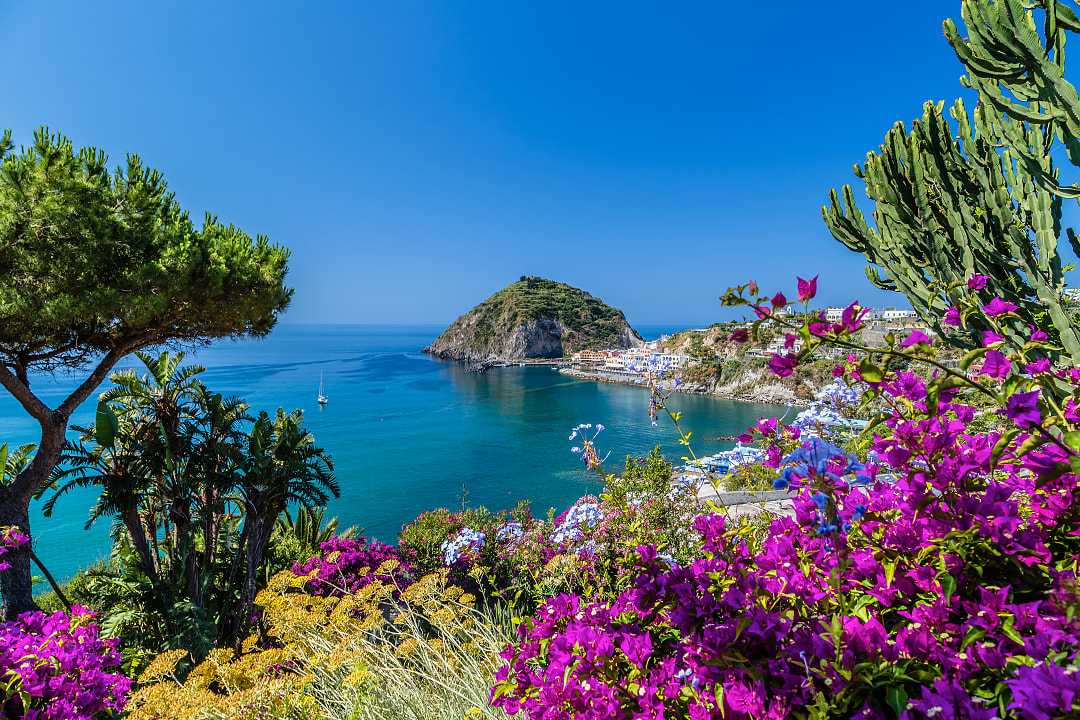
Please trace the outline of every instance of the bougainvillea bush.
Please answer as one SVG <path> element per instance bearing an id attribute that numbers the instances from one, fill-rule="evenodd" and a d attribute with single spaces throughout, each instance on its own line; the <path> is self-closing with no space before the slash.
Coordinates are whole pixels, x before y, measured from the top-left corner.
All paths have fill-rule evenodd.
<path id="1" fill-rule="evenodd" d="M 11 621 L 0 623 L 0 717 L 39 720 L 98 720 L 119 716 L 132 683 L 119 672 L 120 656 L 116 648 L 117 641 L 102 639 L 92 614 L 84 608 L 75 605 L 70 614 L 63 612 L 52 613 L 28 612 Z"/>
<path id="2" fill-rule="evenodd" d="M 320 544 L 320 553 L 292 568 L 292 574 L 306 578 L 305 590 L 315 596 L 341 596 L 354 593 L 369 584 L 376 581 L 403 588 L 409 584 L 414 576 L 411 565 L 401 562 L 397 548 L 362 537 L 344 537 L 338 536 Z M 380 567 L 391 570 L 380 571 Z"/>
<path id="3" fill-rule="evenodd" d="M 546 519 L 535 518 L 526 503 L 510 511 L 492 512 L 482 508 L 455 512 L 444 509 L 427 512 L 405 527 L 400 536 L 400 554 L 427 571 L 448 568 L 454 581 L 492 601 L 513 606 L 517 611 L 533 609 L 552 595 L 572 591 L 588 596 L 614 596 L 632 582 L 637 546 L 644 543 L 655 546 L 664 558 L 686 560 L 695 555 L 701 545 L 691 527 L 697 507 L 695 489 L 687 484 L 672 485 L 673 466 L 656 450 L 642 458 L 628 457 L 620 474 L 605 474 L 598 457 L 577 445 L 577 454 L 606 482 L 601 494 L 584 496 L 560 513 L 550 512 Z M 581 443 L 578 426 L 570 439 Z M 591 426 L 589 436 L 595 438 L 597 430 Z"/>
<path id="4" fill-rule="evenodd" d="M 774 321 L 805 340 L 801 353 L 780 354 L 769 365 L 783 375 L 826 342 L 852 351 L 834 374 L 863 390 L 863 404 L 874 411 L 867 457 L 854 457 L 829 441 L 780 424 L 760 423 L 753 432 L 764 447 L 778 487 L 791 489 L 796 517 L 774 519 L 768 533 L 760 536 L 718 514 L 701 515 L 694 524 L 704 548 L 700 558 L 672 566 L 650 545 L 639 546 L 634 584 L 610 601 L 566 593 L 550 599 L 519 630 L 517 642 L 506 650 L 492 698 L 494 705 L 535 720 L 649 718 L 935 718 L 939 720 L 1080 717 L 1078 554 L 1080 550 L 1080 411 L 1077 393 L 1080 370 L 1054 366 L 1055 350 L 1037 328 L 1028 328 L 1029 341 L 1017 353 L 1005 354 L 1000 337 L 1014 325 L 1010 304 L 949 288 L 960 300 L 945 319 L 960 330 L 973 315 L 996 331 L 984 334 L 984 344 L 953 367 L 937 361 L 934 339 L 917 330 L 874 351 L 853 343 L 865 312 L 854 302 L 836 324 L 813 312 L 794 322 L 771 314 L 788 303 L 781 293 L 769 301 L 750 284 L 726 295 L 727 303 L 751 305 L 762 323 Z M 905 369 L 915 362 L 929 369 L 921 375 Z M 971 431 L 977 414 L 986 430 Z M 968 288 L 983 290 L 977 277 Z"/>

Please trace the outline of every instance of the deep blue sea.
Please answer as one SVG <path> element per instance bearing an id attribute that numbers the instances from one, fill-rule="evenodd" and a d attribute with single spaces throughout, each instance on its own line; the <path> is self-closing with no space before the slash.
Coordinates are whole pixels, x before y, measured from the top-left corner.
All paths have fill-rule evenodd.
<path id="1" fill-rule="evenodd" d="M 598 484 L 583 472 L 567 438 L 571 427 L 580 422 L 603 423 L 607 428 L 598 442 L 603 453 L 610 449 L 613 468 L 627 454 L 643 454 L 659 443 L 673 459 L 684 455 L 668 423 L 653 427 L 648 418 L 648 392 L 640 388 L 573 380 L 548 367 L 500 368 L 481 375 L 467 373 L 455 364 L 435 360 L 420 352 L 442 329 L 434 326 L 386 326 L 281 325 L 266 339 L 219 342 L 188 354 L 188 360 L 208 368 L 201 378 L 213 390 L 247 399 L 253 411 L 302 408 L 309 428 L 334 459 L 343 495 L 330 506 L 343 526 L 359 525 L 371 536 L 392 543 L 400 526 L 428 508 L 484 505 L 494 508 L 509 507 L 522 498 L 530 499 L 538 515 L 550 507 L 563 508 L 583 494 L 598 490 Z M 63 579 L 109 553 L 109 523 L 103 520 L 88 531 L 83 526 L 96 493 L 89 489 L 60 499 L 54 516 L 46 519 L 36 507 L 30 517 L 38 553 L 51 571 Z M 677 396 L 671 403 L 684 412 L 684 425 L 694 432 L 696 451 L 712 451 L 729 446 L 717 437 L 740 432 L 760 416 L 783 414 L 785 407 L 752 405 L 696 396 Z M 10 396 L 0 393 L 0 442 L 18 443 L 36 440 L 35 425 Z M 71 377 L 34 377 L 34 389 L 53 407 L 76 382 Z M 315 401 L 321 371 L 330 403 L 323 409 Z M 96 396 L 76 416 L 75 423 L 91 423 Z M 640 330 L 648 338 L 677 328 L 647 327 Z"/>

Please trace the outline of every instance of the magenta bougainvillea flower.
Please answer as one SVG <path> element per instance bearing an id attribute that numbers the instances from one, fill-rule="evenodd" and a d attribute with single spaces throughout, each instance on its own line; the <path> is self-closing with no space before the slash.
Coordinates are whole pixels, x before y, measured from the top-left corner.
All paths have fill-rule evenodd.
<path id="1" fill-rule="evenodd" d="M 1048 373 L 1051 369 L 1051 363 L 1049 359 L 1044 357 L 1027 364 L 1025 367 L 1026 372 L 1033 375 Z"/>
<path id="2" fill-rule="evenodd" d="M 986 288 L 988 281 L 988 276 L 979 274 L 976 274 L 967 280 L 967 285 L 970 290 L 980 290 Z"/>
<path id="3" fill-rule="evenodd" d="M 10 526 L 0 528 L 0 573 L 8 570 L 11 566 L 9 562 L 2 560 L 4 556 L 28 543 L 29 537 L 14 526 Z"/>
<path id="4" fill-rule="evenodd" d="M 1073 715 L 1080 701 L 1080 559 L 1080 476 L 1074 472 L 1076 452 L 1066 438 L 1080 423 L 1077 388 L 1060 388 L 1065 381 L 1080 385 L 1080 369 L 1055 368 L 1050 358 L 986 347 L 978 372 L 956 365 L 927 368 L 878 366 L 866 399 L 886 413 L 865 437 L 871 448 L 862 462 L 824 437 L 801 437 L 780 421 L 748 431 L 766 450 L 764 462 L 793 503 L 794 516 L 771 519 L 766 530 L 711 513 L 695 518 L 702 556 L 680 566 L 661 561 L 656 547 L 639 545 L 637 575 L 631 585 L 612 595 L 565 594 L 550 598 L 518 628 L 517 640 L 505 650 L 490 702 L 527 720 L 633 720 L 652 718 L 756 720 L 808 716 L 912 720 L 1046 720 Z M 992 317 L 1016 310 L 997 297 L 984 312 L 965 306 L 980 327 L 993 326 Z M 857 380 L 863 357 L 853 355 L 837 367 L 841 377 Z M 777 375 L 791 374 L 796 358 L 776 354 L 768 364 Z M 855 303 L 833 333 L 857 327 L 860 310 Z M 1021 430 L 986 412 L 987 405 Z"/>
<path id="5" fill-rule="evenodd" d="M 1041 423 L 1042 416 L 1038 406 L 1040 391 L 1037 389 L 1029 392 L 1016 393 L 1009 397 L 1004 413 L 1009 418 L 1019 427 L 1025 429 Z"/>
<path id="6" fill-rule="evenodd" d="M 412 571 L 408 564 L 401 561 L 396 548 L 373 540 L 369 541 L 362 536 L 355 538 L 334 537 L 320 545 L 320 554 L 311 558 L 305 563 L 294 566 L 291 571 L 298 576 L 310 576 L 304 587 L 311 593 L 318 596 L 340 596 L 353 593 L 377 580 L 404 588 L 412 581 Z M 397 561 L 390 573 L 379 572 L 380 567 L 388 561 Z"/>
<path id="7" fill-rule="evenodd" d="M 777 292 L 771 300 L 771 304 L 774 309 L 786 306 L 788 302 L 786 298 L 782 292 Z"/>
<path id="8" fill-rule="evenodd" d="M 961 315 L 958 308 L 950 306 L 946 311 L 943 317 L 943 323 L 950 326 L 960 327 L 961 323 Z"/>
<path id="9" fill-rule="evenodd" d="M 992 300 L 982 307 L 983 312 L 990 317 L 994 317 L 1009 313 L 1015 312 L 1018 308 L 1018 306 L 1010 302 L 1004 300 L 996 295 Z"/>
<path id="10" fill-rule="evenodd" d="M 861 329 L 863 318 L 869 310 L 860 306 L 857 300 L 846 307 L 843 311 L 841 317 L 841 321 L 838 328 L 839 332 L 853 333 Z"/>
<path id="11" fill-rule="evenodd" d="M 773 354 L 768 361 L 768 367 L 770 371 L 779 377 L 788 377 L 793 373 L 797 363 L 796 358 L 791 355 Z"/>
<path id="12" fill-rule="evenodd" d="M 815 276 L 808 280 L 797 276 L 797 296 L 799 301 L 804 303 L 815 297 L 817 290 L 818 276 Z"/>
<path id="13" fill-rule="evenodd" d="M 1013 695 L 1013 701 L 1009 706 L 1032 720 L 1051 720 L 1055 718 L 1069 716 L 1073 710 L 1075 701 L 1080 700 L 1080 672 L 1069 671 L 1056 664 L 1044 662 L 1032 667 L 1022 666 L 1017 669 L 1016 677 L 1006 681 Z"/>
<path id="14" fill-rule="evenodd" d="M 1001 352 L 997 350 L 990 350 L 986 352 L 980 372 L 984 375 L 999 379 L 1003 379 L 1008 375 L 1012 368 L 1012 362 Z"/>
<path id="15" fill-rule="evenodd" d="M 750 337 L 749 329 L 744 328 L 737 328 L 730 334 L 729 339 L 734 342 L 739 343 L 745 343 L 749 341 Z"/>
<path id="16" fill-rule="evenodd" d="M 115 639 L 103 639 L 90 611 L 80 606 L 74 606 L 70 615 L 64 612 L 51 613 L 27 612 L 12 621 L 0 623 L 0 716 L 41 720 L 91 720 L 117 716 L 123 710 L 132 682 L 119 672 L 120 656 Z"/>
<path id="17" fill-rule="evenodd" d="M 920 330 L 913 330 L 901 343 L 901 347 L 907 348 L 919 345 L 928 345 L 932 344 L 931 338 L 924 332 Z"/>

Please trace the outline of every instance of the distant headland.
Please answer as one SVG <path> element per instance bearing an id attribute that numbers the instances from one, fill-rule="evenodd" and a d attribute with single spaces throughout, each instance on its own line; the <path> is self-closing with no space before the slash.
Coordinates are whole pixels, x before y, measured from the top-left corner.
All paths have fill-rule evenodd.
<path id="1" fill-rule="evenodd" d="M 564 358 L 582 350 L 639 347 L 645 343 L 639 333 L 630 326 L 623 313 L 585 291 L 566 284 L 535 276 L 522 276 L 519 280 L 497 292 L 455 320 L 425 351 L 437 357 L 469 363 L 503 362 L 542 358 Z"/>

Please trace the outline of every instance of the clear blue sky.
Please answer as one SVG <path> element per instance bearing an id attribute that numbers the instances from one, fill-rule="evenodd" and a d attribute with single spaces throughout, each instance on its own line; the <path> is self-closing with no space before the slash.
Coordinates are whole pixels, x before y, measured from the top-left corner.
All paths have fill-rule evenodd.
<path id="1" fill-rule="evenodd" d="M 851 180 L 851 165 L 879 144 L 891 122 L 917 117 L 923 100 L 958 96 L 960 68 L 940 31 L 945 15 L 958 16 L 959 3 L 936 0 L 742 3 L 426 2 L 258 3 L 0 2 L 0 123 L 25 144 L 40 123 L 107 150 L 115 161 L 131 150 L 165 173 L 172 188 L 197 219 L 205 210 L 292 248 L 291 284 L 298 290 L 286 322 L 444 323 L 521 274 L 544 275 L 582 287 L 623 309 L 634 324 L 703 323 L 722 315 L 716 298 L 728 286 L 754 277 L 766 288 L 793 286 L 794 274 L 822 273 L 822 300 L 884 302 L 863 277 L 861 260 L 830 238 L 818 213 L 829 187 Z"/>

